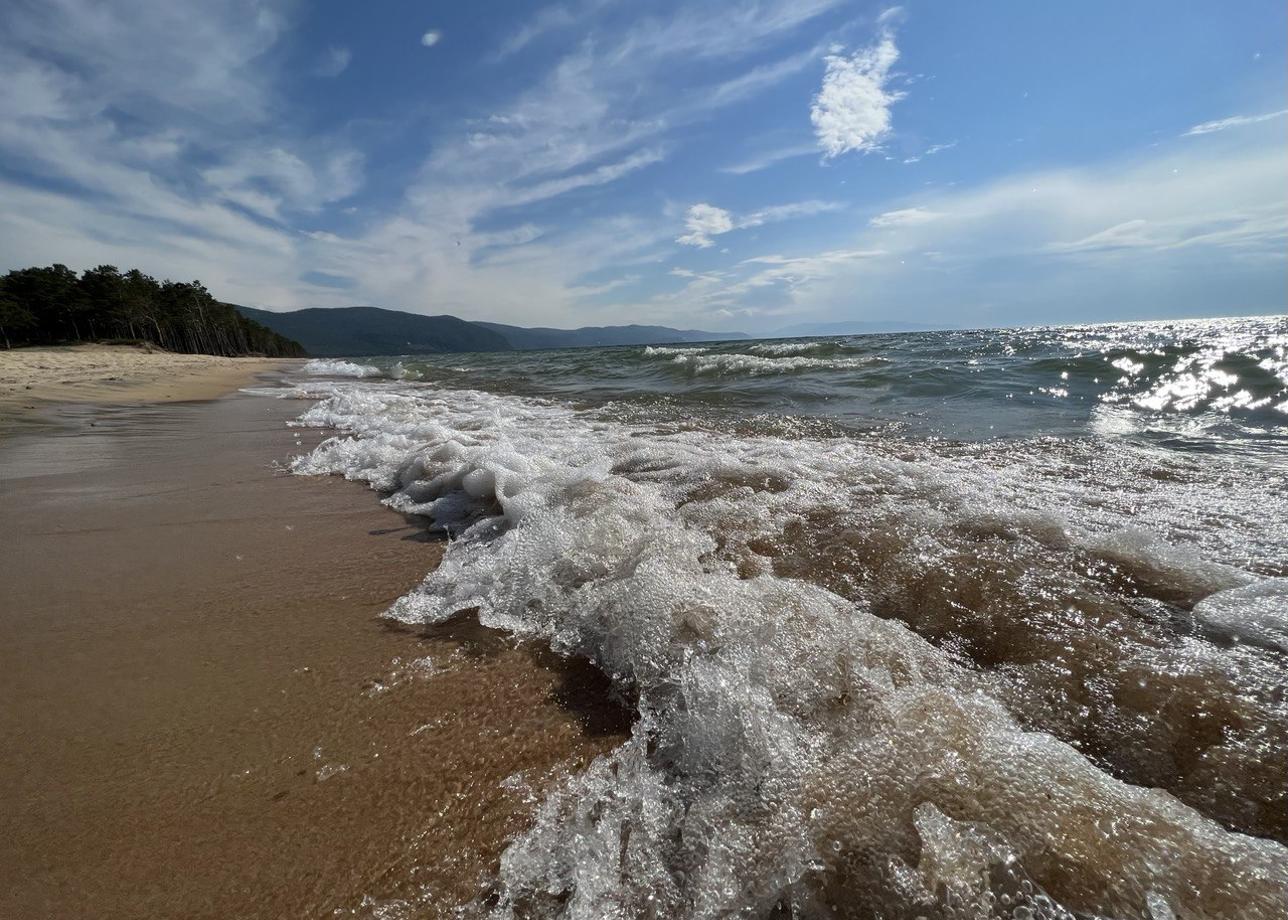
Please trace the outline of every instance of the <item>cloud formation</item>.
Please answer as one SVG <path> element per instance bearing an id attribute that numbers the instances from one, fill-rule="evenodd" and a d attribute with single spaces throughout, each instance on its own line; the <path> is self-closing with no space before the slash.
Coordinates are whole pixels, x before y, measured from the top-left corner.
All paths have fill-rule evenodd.
<path id="1" fill-rule="evenodd" d="M 898 209 L 885 212 L 874 217 L 869 222 L 869 226 L 876 228 L 907 226 L 927 223 L 943 216 L 937 212 L 921 207 Z"/>
<path id="2" fill-rule="evenodd" d="M 1268 121 L 1288 115 L 1288 109 L 1251 116 L 1241 115 L 1202 123 L 1195 125 L 1185 132 L 1183 136 L 1193 136 L 1213 133 L 1229 129 Z"/>
<path id="3" fill-rule="evenodd" d="M 435 46 L 441 41 L 442 35 L 440 30 L 432 29 L 423 33 L 420 40 L 422 45 L 427 48 Z"/>
<path id="4" fill-rule="evenodd" d="M 686 214 L 685 225 L 688 232 L 676 238 L 676 242 L 701 248 L 707 248 L 713 245 L 711 237 L 729 232 L 735 227 L 730 212 L 709 204 L 699 203 L 690 207 Z"/>
<path id="5" fill-rule="evenodd" d="M 816 144 L 798 144 L 769 150 L 753 155 L 746 159 L 720 168 L 721 172 L 736 175 L 744 175 L 766 169 L 780 162 L 798 157 L 816 154 L 818 149 Z"/>
<path id="6" fill-rule="evenodd" d="M 347 47 L 332 47 L 328 49 L 314 71 L 317 76 L 326 77 L 336 77 L 347 69 L 352 59 L 352 53 Z"/>
<path id="7" fill-rule="evenodd" d="M 1285 231 L 1283 143 L 1271 130 L 1232 131 L 1287 114 L 1241 115 L 1193 126 L 1203 143 L 1171 138 L 1144 157 L 1091 168 L 1009 174 L 1004 139 L 964 133 L 961 154 L 912 171 L 890 158 L 947 149 L 916 140 L 960 129 L 937 118 L 929 75 L 916 113 L 892 106 L 919 74 L 902 74 L 892 15 L 877 21 L 875 34 L 844 0 L 685 0 L 664 14 L 612 0 L 565 0 L 481 37 L 504 52 L 462 81 L 451 108 L 417 109 L 414 94 L 363 85 L 383 64 L 357 34 L 321 38 L 299 0 L 214 0 L 180 9 L 162 0 L 25 0 L 0 7 L 0 97 L 0 268 L 59 260 L 80 268 L 107 261 L 177 277 L 199 277 L 228 300 L 276 308 L 361 302 L 531 324 L 582 325 L 623 320 L 763 329 L 771 317 L 842 318 L 861 308 L 926 316 L 950 303 L 982 323 L 1012 313 L 1037 318 L 1071 291 L 1102 287 L 1081 302 L 1165 305 L 1282 302 Z M 884 149 L 892 156 L 856 159 L 853 168 L 815 169 L 821 158 Z M 425 61 L 422 46 L 404 40 L 388 51 L 414 66 Z M 1046 147 L 1042 163 L 1078 162 L 1063 149 Z M 951 65 L 926 59 L 903 48 L 913 70 Z M 773 183 L 739 179 L 778 163 Z M 801 112 L 814 91 L 813 145 Z M 343 76 L 344 90 L 296 76 Z M 891 113 L 911 120 L 895 143 Z M 804 199 L 765 207 L 766 193 Z M 433 32 L 459 33 L 450 15 Z"/>
<path id="8" fill-rule="evenodd" d="M 692 205 L 686 213 L 685 225 L 688 232 L 676 238 L 676 242 L 701 248 L 707 248 L 713 245 L 712 237 L 724 234 L 736 229 L 752 228 L 779 221 L 811 216 L 841 209 L 845 206 L 837 202 L 809 200 L 764 208 L 736 218 L 729 211 L 704 203 Z"/>
<path id="9" fill-rule="evenodd" d="M 889 18 L 883 15 L 884 24 L 876 43 L 849 56 L 837 53 L 828 55 L 822 85 L 811 106 L 810 116 L 820 148 L 828 159 L 849 152 L 868 153 L 878 148 L 879 143 L 891 132 L 891 106 L 904 97 L 904 93 L 888 88 L 891 71 L 899 56 Z"/>

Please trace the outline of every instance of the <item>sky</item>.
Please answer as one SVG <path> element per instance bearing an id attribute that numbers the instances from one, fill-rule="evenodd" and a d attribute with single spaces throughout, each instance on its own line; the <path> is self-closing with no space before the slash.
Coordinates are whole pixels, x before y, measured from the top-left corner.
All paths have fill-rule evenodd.
<path id="1" fill-rule="evenodd" d="M 220 299 L 273 309 L 363 304 L 529 325 L 577 326 L 637 322 L 756 333 L 815 322 L 896 321 L 966 327 L 1285 312 L 1288 294 L 1288 7 L 1280 0 L 910 1 L 897 6 L 852 0 L 467 2 L 369 0 L 8 0 L 0 6 L 0 270 L 59 261 L 78 269 L 109 263 L 179 280 L 201 279 Z"/>

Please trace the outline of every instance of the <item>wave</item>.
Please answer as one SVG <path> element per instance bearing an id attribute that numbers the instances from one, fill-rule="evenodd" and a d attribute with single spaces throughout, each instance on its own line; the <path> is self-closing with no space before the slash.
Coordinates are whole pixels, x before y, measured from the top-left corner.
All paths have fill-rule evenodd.
<path id="1" fill-rule="evenodd" d="M 750 346 L 749 350 L 758 354 L 780 356 L 802 354 L 828 347 L 835 347 L 835 343 L 830 341 L 824 342 L 812 341 L 810 342 L 776 343 L 765 343 Z"/>
<path id="2" fill-rule="evenodd" d="M 312 359 L 303 366 L 303 373 L 313 376 L 355 378 L 365 379 L 370 378 L 382 378 L 394 380 L 418 380 L 422 378 L 422 372 L 408 366 L 399 360 L 387 367 L 359 364 L 345 360 L 333 359 Z M 450 368 L 454 370 L 469 370 L 466 368 Z"/>
<path id="3" fill-rule="evenodd" d="M 344 377 L 364 378 L 384 376 L 384 372 L 379 368 L 371 365 L 362 365 L 343 360 L 329 359 L 314 359 L 307 362 L 303 368 L 303 373 L 315 376 Z"/>
<path id="4" fill-rule="evenodd" d="M 720 354 L 678 355 L 672 359 L 672 364 L 686 368 L 695 374 L 735 375 L 754 376 L 788 373 L 811 370 L 839 370 L 869 367 L 875 364 L 885 363 L 885 359 L 876 356 L 862 357 L 836 357 L 822 358 L 797 356 L 779 357 L 767 357 L 737 353 L 718 353 Z"/>
<path id="5" fill-rule="evenodd" d="M 681 347 L 659 346 L 645 346 L 643 354 L 650 357 L 659 356 L 692 355 L 701 354 L 705 353 L 708 349 L 704 347 Z"/>
<path id="6" fill-rule="evenodd" d="M 1146 463 L 1096 447 L 1078 461 L 1117 469 L 1134 494 L 1120 495 L 1113 475 L 1100 490 L 1075 472 L 1066 447 L 1039 442 L 995 456 L 845 440 L 745 438 L 617 423 L 555 403 L 469 391 L 446 394 L 335 382 L 299 423 L 342 430 L 293 465 L 298 474 L 341 474 L 385 491 L 392 508 L 428 517 L 453 536 L 439 567 L 389 612 L 409 623 L 435 623 L 472 608 L 483 622 L 594 662 L 639 709 L 631 740 L 549 794 L 531 830 L 514 840 L 501 861 L 497 916 L 948 916 L 1279 917 L 1288 894 L 1288 848 L 1221 827 L 1287 837 L 1279 767 L 1288 751 L 1282 693 L 1288 663 L 1258 645 L 1221 646 L 1178 625 L 1192 608 L 1198 628 L 1217 631 L 1266 594 L 1266 579 L 1157 536 L 1205 513 L 1202 490 L 1237 511 L 1237 487 L 1195 482 L 1169 503 L 1176 482 L 1146 475 Z M 1254 521 L 1270 513 L 1248 498 Z"/>

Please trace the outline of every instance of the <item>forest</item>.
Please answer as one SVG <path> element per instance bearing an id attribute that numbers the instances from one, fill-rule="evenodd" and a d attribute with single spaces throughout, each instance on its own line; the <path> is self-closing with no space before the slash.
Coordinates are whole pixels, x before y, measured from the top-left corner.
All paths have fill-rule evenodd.
<path id="1" fill-rule="evenodd" d="M 228 356 L 257 355 L 272 357 L 294 357 L 306 355 L 301 345 L 240 314 L 234 307 L 218 300 L 199 282 L 160 281 L 136 269 L 122 273 L 113 265 L 102 265 L 79 274 L 62 264 L 13 270 L 0 278 L 0 340 L 7 347 L 125 341 L 150 343 L 168 351 Z"/>

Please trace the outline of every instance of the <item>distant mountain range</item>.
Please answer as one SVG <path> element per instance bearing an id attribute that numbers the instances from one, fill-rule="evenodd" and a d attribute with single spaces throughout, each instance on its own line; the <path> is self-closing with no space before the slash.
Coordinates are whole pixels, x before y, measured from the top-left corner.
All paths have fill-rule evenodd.
<path id="1" fill-rule="evenodd" d="M 746 333 L 736 332 L 731 333 L 696 330 L 681 330 L 668 327 L 637 325 L 586 327 L 570 330 L 541 327 L 528 328 L 487 322 L 476 322 L 477 326 L 499 333 L 517 349 L 537 349 L 623 345 L 636 345 L 733 340 L 749 338 Z"/>
<path id="2" fill-rule="evenodd" d="M 275 312 L 236 306 L 243 315 L 299 343 L 313 356 L 361 356 L 561 348 L 708 341 L 748 338 L 745 333 L 722 333 L 638 325 L 587 327 L 569 330 L 550 328 L 529 328 L 493 323 L 467 321 L 451 315 L 428 316 L 374 307 L 312 308 L 286 312 Z"/>
<path id="3" fill-rule="evenodd" d="M 602 326 L 561 329 L 545 327 L 525 327 L 489 322 L 468 321 L 452 315 L 423 315 L 368 306 L 336 308 L 308 308 L 283 313 L 236 306 L 243 315 L 299 343 L 313 356 L 364 356 L 485 351 L 527 350 L 624 345 L 668 344 L 748 339 L 747 333 L 676 329 L 663 326 L 641 325 Z M 892 320 L 797 324 L 765 334 L 763 338 L 777 338 L 924 331 L 940 327 Z"/>

